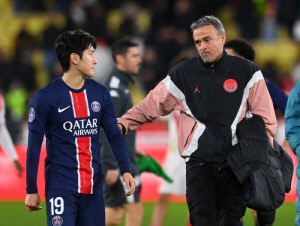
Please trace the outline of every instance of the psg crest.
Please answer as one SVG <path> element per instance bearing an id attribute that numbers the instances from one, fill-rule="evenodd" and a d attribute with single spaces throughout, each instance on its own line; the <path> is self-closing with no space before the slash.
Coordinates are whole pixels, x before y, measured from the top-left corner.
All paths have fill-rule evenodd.
<path id="1" fill-rule="evenodd" d="M 234 90 L 235 92 L 238 86 L 237 82 L 233 79 L 228 79 L 224 82 L 223 86 L 226 91 L 230 93 L 234 92 Z"/>
<path id="2" fill-rule="evenodd" d="M 91 105 L 92 110 L 95 112 L 99 112 L 101 108 L 101 106 L 99 102 L 97 101 L 93 101 Z"/>
<path id="3" fill-rule="evenodd" d="M 29 111 L 28 121 L 31 122 L 34 120 L 35 116 L 35 111 L 33 107 L 31 107 Z"/>
<path id="4" fill-rule="evenodd" d="M 52 219 L 52 224 L 56 226 L 61 226 L 63 223 L 63 221 L 62 217 L 58 216 L 54 216 Z"/>

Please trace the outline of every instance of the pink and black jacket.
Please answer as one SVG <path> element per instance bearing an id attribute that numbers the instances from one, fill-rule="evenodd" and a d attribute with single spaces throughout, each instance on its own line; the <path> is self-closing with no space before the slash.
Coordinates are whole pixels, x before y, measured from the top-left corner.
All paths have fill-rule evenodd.
<path id="1" fill-rule="evenodd" d="M 213 67 L 204 63 L 200 57 L 189 59 L 180 63 L 171 70 L 165 79 L 160 82 L 147 96 L 143 101 L 136 106 L 132 108 L 118 120 L 126 129 L 133 130 L 145 123 L 154 121 L 157 116 L 166 115 L 176 109 L 181 112 L 179 121 L 178 136 L 178 144 L 180 153 L 183 158 L 201 160 L 208 162 L 221 163 L 227 160 L 228 152 L 232 146 L 238 142 L 236 135 L 236 129 L 237 125 L 242 119 L 246 117 L 247 112 L 261 116 L 264 120 L 271 143 L 276 132 L 277 124 L 273 104 L 268 91 L 261 71 L 250 61 L 236 57 L 230 56 L 224 51 L 223 56 L 217 61 Z"/>

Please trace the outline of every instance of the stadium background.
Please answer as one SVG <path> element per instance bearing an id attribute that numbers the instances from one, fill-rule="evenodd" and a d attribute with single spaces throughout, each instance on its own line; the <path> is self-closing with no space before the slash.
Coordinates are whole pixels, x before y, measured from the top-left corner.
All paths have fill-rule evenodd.
<path id="1" fill-rule="evenodd" d="M 43 87 L 51 80 L 62 75 L 62 71 L 56 59 L 53 46 L 54 40 L 62 31 L 79 28 L 86 30 L 97 38 L 97 48 L 96 55 L 98 62 L 94 79 L 101 82 L 105 79 L 113 65 L 110 55 L 110 44 L 121 37 L 129 36 L 140 44 L 143 55 L 143 62 L 140 75 L 135 78 L 136 82 L 131 87 L 135 105 L 168 73 L 171 66 L 180 59 L 196 55 L 189 29 L 191 22 L 204 15 L 215 15 L 221 19 L 225 27 L 228 40 L 239 37 L 247 39 L 254 45 L 256 52 L 256 58 L 255 62 L 263 72 L 264 76 L 276 83 L 288 94 L 294 84 L 300 80 L 300 57 L 299 53 L 300 31 L 299 25 L 300 11 L 300 3 L 296 0 L 157 0 L 150 1 L 92 0 L 43 0 L 39 1 L 31 0 L 0 0 L 0 89 L 5 98 L 7 106 L 7 125 L 17 149 L 21 162 L 25 167 L 26 157 L 28 105 L 37 90 Z M 11 162 L 5 153 L 0 148 L 0 206 L 16 202 L 23 206 L 19 211 L 26 211 L 23 201 L 25 196 L 25 173 L 19 179 Z M 138 147 L 157 159 L 162 165 L 165 159 L 167 147 L 167 131 L 163 123 L 157 122 L 141 127 L 138 131 Z M 155 202 L 158 196 L 157 189 L 162 179 L 148 173 L 142 173 L 142 199 L 146 204 Z M 283 142 L 284 126 L 283 116 L 278 112 L 279 127 L 276 137 L 279 142 Z M 296 179 L 294 174 L 292 190 L 287 196 L 285 203 L 293 203 L 296 197 L 295 188 Z M 43 164 L 40 164 L 38 184 L 41 195 L 43 195 Z M 0 209 L 0 219 L 11 218 L 8 212 L 9 208 Z M 174 196 L 172 200 L 174 204 L 186 202 L 184 198 Z M 294 208 L 289 214 L 289 218 L 294 219 L 296 214 Z M 41 157 L 41 163 L 45 156 L 44 148 Z M 185 218 L 178 214 L 174 213 L 174 217 Z M 144 217 L 149 217 L 152 210 L 150 206 L 150 213 Z"/>

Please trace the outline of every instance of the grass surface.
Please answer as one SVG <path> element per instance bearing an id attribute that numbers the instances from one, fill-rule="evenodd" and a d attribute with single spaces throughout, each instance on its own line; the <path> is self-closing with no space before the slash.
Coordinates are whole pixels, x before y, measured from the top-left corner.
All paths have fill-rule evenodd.
<path id="1" fill-rule="evenodd" d="M 0 226 L 46 226 L 46 206 L 44 202 L 40 204 L 43 208 L 42 210 L 29 213 L 26 208 L 23 202 L 0 202 Z M 187 209 L 186 204 L 182 203 L 172 203 L 169 208 L 165 226 L 185 226 L 187 217 Z M 284 203 L 277 211 L 276 219 L 273 226 L 293 226 L 296 214 L 294 203 Z M 149 226 L 150 224 L 152 211 L 155 203 L 143 203 L 144 209 L 145 214 L 144 215 L 142 226 Z M 249 210 L 247 210 L 244 222 L 244 226 L 254 226 L 254 222 L 252 218 L 251 214 Z"/>

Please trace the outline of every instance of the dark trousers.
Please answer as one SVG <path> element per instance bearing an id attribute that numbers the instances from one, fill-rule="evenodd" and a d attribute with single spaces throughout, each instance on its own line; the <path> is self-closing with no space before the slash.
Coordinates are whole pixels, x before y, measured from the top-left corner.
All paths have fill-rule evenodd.
<path id="1" fill-rule="evenodd" d="M 186 176 L 186 181 L 187 189 L 186 194 L 190 217 L 190 221 L 193 226 L 237 226 L 241 218 L 244 216 L 246 208 L 244 204 L 243 187 L 239 183 L 229 167 L 227 166 L 220 168 L 210 164 L 205 163 L 201 164 L 195 165 L 187 169 Z"/>

